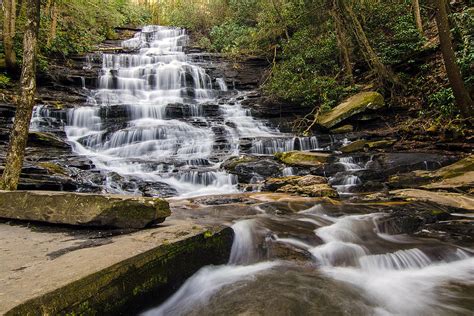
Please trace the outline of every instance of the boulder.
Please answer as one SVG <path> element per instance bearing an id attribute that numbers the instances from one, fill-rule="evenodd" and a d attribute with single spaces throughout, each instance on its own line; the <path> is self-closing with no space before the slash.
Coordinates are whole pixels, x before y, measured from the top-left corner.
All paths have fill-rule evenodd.
<path id="1" fill-rule="evenodd" d="M 338 194 L 335 190 L 328 185 L 326 178 L 312 175 L 308 175 L 306 176 L 292 176 L 280 178 L 271 178 L 266 181 L 264 187 L 265 190 L 277 192 L 282 193 L 287 193 L 296 194 L 313 197 L 326 197 L 337 198 Z"/>
<path id="2" fill-rule="evenodd" d="M 271 159 L 261 159 L 254 157 L 242 156 L 244 157 L 237 157 L 229 160 L 224 163 L 223 167 L 229 172 L 233 174 L 237 175 L 239 183 L 251 183 L 256 180 L 262 180 L 269 177 L 276 177 L 281 176 L 283 167 L 283 165 Z"/>
<path id="3" fill-rule="evenodd" d="M 338 149 L 343 153 L 351 153 L 361 151 L 363 151 L 367 143 L 367 141 L 365 140 L 357 140 L 353 142 L 352 142 L 349 144 L 345 145 Z"/>
<path id="4" fill-rule="evenodd" d="M 351 97 L 331 110 L 325 113 L 320 114 L 317 119 L 316 123 L 323 128 L 330 129 L 336 125 L 349 118 L 354 115 L 370 110 L 377 110 L 385 106 L 383 97 L 380 93 L 374 92 L 362 92 Z"/>
<path id="5" fill-rule="evenodd" d="M 155 223 L 163 222 L 170 213 L 169 204 L 161 199 L 116 195 L 106 195 L 42 191 L 0 191 L 0 217 L 2 218 L 37 221 L 59 224 L 75 225 L 140 229 Z"/>
<path id="6" fill-rule="evenodd" d="M 310 167 L 315 166 L 319 166 L 327 162 L 331 156 L 331 154 L 316 152 L 290 151 L 292 152 L 288 152 L 276 153 L 275 157 L 282 162 L 288 165 L 301 166 L 306 166 Z"/>

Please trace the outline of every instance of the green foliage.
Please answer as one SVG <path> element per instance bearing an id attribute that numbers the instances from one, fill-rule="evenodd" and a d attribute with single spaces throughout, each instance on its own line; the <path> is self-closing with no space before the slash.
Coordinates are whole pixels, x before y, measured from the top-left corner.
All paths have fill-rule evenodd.
<path id="1" fill-rule="evenodd" d="M 217 26 L 213 27 L 210 33 L 210 38 L 212 45 L 213 49 L 221 52 L 232 53 L 237 53 L 249 48 L 251 45 L 252 41 L 251 41 L 254 28 L 242 25 L 237 23 L 233 21 L 229 21 Z"/>
<path id="2" fill-rule="evenodd" d="M 343 87 L 337 81 L 334 76 L 338 68 L 337 62 L 338 58 L 338 53 L 335 35 L 330 32 L 323 37 L 315 38 L 314 31 L 308 28 L 305 28 L 295 33 L 289 42 L 284 45 L 283 50 L 283 60 L 273 68 L 272 75 L 265 87 L 267 92 L 276 96 L 281 99 L 295 103 L 299 103 L 305 106 L 313 106 L 319 104 L 320 106 L 331 107 L 340 99 Z"/>
<path id="3" fill-rule="evenodd" d="M 7 87 L 9 86 L 11 81 L 10 76 L 9 78 L 6 74 L 0 73 L 0 87 L 3 88 Z"/>
<path id="4" fill-rule="evenodd" d="M 459 13 L 453 14 L 453 19 L 456 23 L 455 24 L 454 33 L 459 35 L 458 44 L 457 60 L 464 78 L 466 85 L 472 89 L 474 88 L 474 72 L 473 68 L 474 62 L 474 8 L 471 8 Z"/>
<path id="5" fill-rule="evenodd" d="M 364 8 L 371 11 L 367 14 L 366 27 L 367 31 L 377 53 L 380 57 L 383 63 L 390 65 L 398 64 L 405 61 L 416 53 L 421 51 L 424 43 L 424 39 L 417 29 L 414 20 L 409 3 L 401 3 L 389 5 L 385 3 L 380 2 Z"/>
<path id="6" fill-rule="evenodd" d="M 430 95 L 428 99 L 429 107 L 437 112 L 442 116 L 447 117 L 456 117 L 459 113 L 455 103 L 455 99 L 451 88 L 444 88 L 431 95 Z"/>
<path id="7" fill-rule="evenodd" d="M 51 38 L 52 12 L 52 8 L 43 10 L 40 36 L 44 39 L 41 50 L 44 55 L 57 54 L 66 56 L 72 54 L 83 53 L 92 49 L 93 46 L 108 38 L 114 37 L 113 27 L 130 24 L 141 24 L 147 21 L 147 16 L 143 10 L 136 6 L 131 5 L 127 0 L 65 0 L 60 3 L 58 8 L 56 36 Z"/>

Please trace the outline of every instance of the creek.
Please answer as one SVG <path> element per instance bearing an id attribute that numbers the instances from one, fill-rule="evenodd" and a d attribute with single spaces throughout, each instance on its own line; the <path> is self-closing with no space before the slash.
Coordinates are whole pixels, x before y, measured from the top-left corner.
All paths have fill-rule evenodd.
<path id="1" fill-rule="evenodd" d="M 219 315 L 223 314 L 276 315 L 471 315 L 474 308 L 474 258 L 472 250 L 434 240 L 411 237 L 395 231 L 387 218 L 386 207 L 370 208 L 344 201 L 337 206 L 314 202 L 300 204 L 296 207 L 278 204 L 246 205 L 247 214 L 217 215 L 214 221 L 232 225 L 235 235 L 232 251 L 228 264 L 203 268 L 190 278 L 167 300 L 152 307 L 137 307 L 146 315 Z M 220 167 L 230 157 L 239 155 L 268 156 L 278 152 L 295 150 L 316 151 L 331 150 L 340 139 L 322 143 L 318 137 L 298 137 L 280 131 L 263 120 L 253 118 L 249 110 L 242 105 L 250 92 L 237 91 L 224 77 L 211 78 L 200 64 L 199 56 L 184 53 L 188 37 L 183 29 L 148 25 L 132 39 L 124 41 L 122 45 L 134 53 L 104 54 L 97 89 L 88 90 L 89 99 L 86 105 L 68 110 L 63 129 L 76 154 L 87 157 L 106 176 L 102 186 L 104 191 L 112 193 L 141 194 L 139 182 L 152 184 L 156 191 L 164 190 L 181 198 L 239 193 L 238 179 Z M 354 188 L 361 184 L 360 171 L 365 169 L 372 159 L 357 162 L 351 157 L 342 157 L 334 163 L 342 166 L 342 171 L 329 180 L 342 197 L 351 195 Z M 37 107 L 33 121 L 35 127 L 48 118 L 48 112 Z M 287 167 L 280 171 L 285 176 L 295 174 L 294 168 Z"/>

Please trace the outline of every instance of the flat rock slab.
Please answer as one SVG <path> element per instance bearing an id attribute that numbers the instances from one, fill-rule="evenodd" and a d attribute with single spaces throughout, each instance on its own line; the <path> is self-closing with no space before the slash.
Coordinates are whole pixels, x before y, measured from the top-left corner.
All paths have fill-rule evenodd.
<path id="1" fill-rule="evenodd" d="M 176 286 L 204 265 L 224 263 L 228 257 L 232 240 L 232 229 L 223 227 L 205 227 L 189 220 L 170 219 L 163 226 L 123 235 L 97 237 L 98 232 L 41 226 L 23 226 L 0 223 L 0 315 L 64 315 L 117 314 L 125 306 L 134 305 L 133 299 L 158 287 L 158 292 L 152 292 L 152 298 L 163 299 L 160 295 L 167 291 L 166 286 Z"/>
<path id="2" fill-rule="evenodd" d="M 99 226 L 140 229 L 155 223 L 162 223 L 170 213 L 169 204 L 163 199 L 114 195 L 107 195 L 61 192 L 37 191 L 0 191 L 0 218 L 4 218 L 45 222 L 49 223 L 88 226 Z"/>
<path id="3" fill-rule="evenodd" d="M 466 194 L 453 193 L 445 192 L 438 192 L 425 190 L 415 189 L 404 189 L 400 190 L 390 191 L 390 194 L 403 198 L 421 201 L 428 201 L 436 203 L 442 205 L 464 209 L 469 210 L 474 210 L 474 197 Z"/>

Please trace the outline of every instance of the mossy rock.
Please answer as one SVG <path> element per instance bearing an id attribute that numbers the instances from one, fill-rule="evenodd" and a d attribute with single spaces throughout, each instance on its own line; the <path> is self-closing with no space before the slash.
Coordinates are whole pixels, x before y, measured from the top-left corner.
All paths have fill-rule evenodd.
<path id="1" fill-rule="evenodd" d="M 318 166 L 327 163 L 331 155 L 324 153 L 307 152 L 299 151 L 294 151 L 290 152 L 276 153 L 275 157 L 282 162 L 288 165 L 299 166 Z"/>
<path id="2" fill-rule="evenodd" d="M 46 169 L 50 174 L 57 175 L 68 176 L 67 170 L 63 167 L 55 163 L 51 162 L 41 162 L 37 165 L 44 169 Z"/>
<path id="3" fill-rule="evenodd" d="M 316 123 L 323 128 L 330 129 L 345 120 L 357 114 L 362 113 L 369 110 L 377 110 L 381 108 L 385 105 L 383 96 L 379 93 L 375 92 L 361 92 L 351 97 L 331 110 L 327 112 L 320 114 L 317 119 Z"/>
<path id="4" fill-rule="evenodd" d="M 238 157 L 232 157 L 223 163 L 222 167 L 226 170 L 231 171 L 235 171 L 235 168 L 239 165 L 245 163 L 253 162 L 259 160 L 255 157 L 245 156 L 242 156 Z"/>
<path id="5" fill-rule="evenodd" d="M 35 191 L 0 191 L 0 217 L 23 220 L 38 221 L 57 224 L 126 228 L 140 229 L 155 223 L 163 222 L 167 216 L 171 215 L 168 202 L 161 199 L 116 195 L 107 195 L 61 192 Z"/>
<path id="6" fill-rule="evenodd" d="M 69 144 L 65 141 L 59 137 L 51 133 L 46 132 L 42 132 L 30 131 L 29 133 L 28 140 L 28 144 L 30 145 L 34 144 L 34 145 L 46 147 L 65 148 L 70 148 Z"/>
<path id="7" fill-rule="evenodd" d="M 365 140 L 358 140 L 344 146 L 338 149 L 343 153 L 352 153 L 354 152 L 363 151 L 367 143 L 367 141 Z"/>
<path id="8" fill-rule="evenodd" d="M 293 176 L 278 178 L 274 178 L 268 179 L 265 183 L 264 189 L 270 191 L 281 193 L 295 194 L 312 197 L 323 197 L 338 198 L 338 193 L 334 189 L 327 184 L 327 179 L 323 177 L 311 175 L 307 175 L 305 176 Z"/>
<path id="9" fill-rule="evenodd" d="M 348 124 L 337 128 L 331 129 L 330 133 L 331 132 L 333 134 L 345 134 L 353 132 L 354 128 L 352 125 Z"/>
<path id="10" fill-rule="evenodd" d="M 323 197 L 336 198 L 339 196 L 336 190 L 327 184 L 317 184 L 306 186 L 292 185 L 288 184 L 278 189 L 276 192 L 281 193 L 286 193 L 295 194 L 312 197 Z"/>
<path id="11" fill-rule="evenodd" d="M 386 148 L 393 146 L 393 145 L 396 141 L 397 140 L 388 139 L 386 140 L 371 141 L 363 140 L 358 140 L 351 143 L 340 148 L 338 149 L 343 153 L 350 153 L 370 150 Z"/>
<path id="12" fill-rule="evenodd" d="M 468 191 L 474 186 L 474 155 L 471 155 L 453 164 L 446 166 L 435 171 L 422 171 L 420 170 L 393 176 L 389 178 L 389 184 L 392 188 L 413 187 L 419 187 L 431 190 L 436 189 L 455 190 L 464 189 Z"/>

